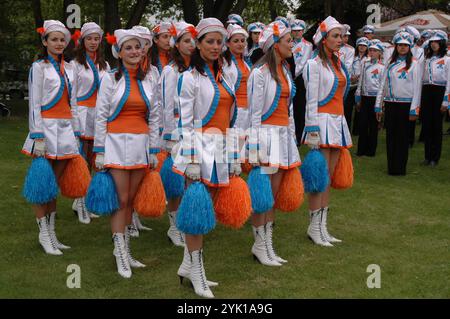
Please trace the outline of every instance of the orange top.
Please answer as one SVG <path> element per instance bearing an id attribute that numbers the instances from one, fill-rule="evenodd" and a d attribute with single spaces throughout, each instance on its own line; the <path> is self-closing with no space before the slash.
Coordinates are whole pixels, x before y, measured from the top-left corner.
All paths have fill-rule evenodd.
<path id="1" fill-rule="evenodd" d="M 248 104 L 247 97 L 247 81 L 250 73 L 242 57 L 236 57 L 236 59 L 238 63 L 238 67 L 242 75 L 239 88 L 236 92 L 237 105 L 238 107 L 247 108 Z"/>
<path id="2" fill-rule="evenodd" d="M 162 66 L 163 69 L 169 62 L 169 58 L 167 54 L 163 53 L 159 53 L 159 60 Z"/>
<path id="3" fill-rule="evenodd" d="M 71 119 L 72 117 L 67 87 L 67 82 L 64 87 L 63 95 L 60 99 L 51 109 L 44 111 L 41 112 L 41 117 L 44 118 L 66 119 Z"/>
<path id="4" fill-rule="evenodd" d="M 333 69 L 338 78 L 338 86 L 335 94 L 331 100 L 325 105 L 318 108 L 318 113 L 324 113 L 342 115 L 344 114 L 344 98 L 346 86 L 346 78 L 339 69 L 338 69 L 332 64 Z"/>
<path id="5" fill-rule="evenodd" d="M 283 70 L 282 64 L 278 64 L 277 71 L 279 77 L 281 81 L 281 92 L 280 97 L 277 108 L 275 110 L 269 118 L 265 120 L 262 124 L 274 125 L 281 126 L 288 126 L 289 124 L 288 102 L 289 96 L 289 85 L 285 76 Z"/>
<path id="6" fill-rule="evenodd" d="M 97 90 L 95 90 L 93 94 L 87 99 L 83 101 L 79 102 L 79 105 L 87 107 L 95 107 L 96 105 L 97 94 Z"/>
<path id="7" fill-rule="evenodd" d="M 143 134 L 148 134 L 149 130 L 147 120 L 147 108 L 144 100 L 140 93 L 136 76 L 137 72 L 137 69 L 127 69 L 130 76 L 130 94 L 119 114 L 115 119 L 107 124 L 107 133 L 120 133 Z"/>
<path id="8" fill-rule="evenodd" d="M 226 133 L 226 129 L 229 128 L 231 108 L 234 101 L 232 96 L 228 92 L 225 88 L 222 83 L 217 82 L 220 94 L 219 102 L 217 106 L 216 110 L 213 116 L 209 122 L 202 129 L 203 133 L 207 128 L 215 128 L 220 130 L 224 134 Z M 212 75 L 215 72 L 211 69 Z"/>

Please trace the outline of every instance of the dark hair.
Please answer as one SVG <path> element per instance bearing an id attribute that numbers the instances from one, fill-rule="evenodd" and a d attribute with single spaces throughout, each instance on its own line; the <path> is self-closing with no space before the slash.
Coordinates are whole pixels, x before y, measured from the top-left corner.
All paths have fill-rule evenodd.
<path id="1" fill-rule="evenodd" d="M 183 57 L 179 51 L 176 47 L 173 47 L 170 52 L 170 58 L 176 65 L 180 73 L 185 71 L 190 67 L 187 65 L 185 65 L 185 61 Z"/>
<path id="2" fill-rule="evenodd" d="M 79 45 L 75 50 L 75 60 L 82 65 L 84 65 L 86 69 L 88 69 L 88 65 L 86 59 L 86 48 L 84 43 L 84 39 L 79 39 L 82 41 Z M 93 61 L 95 65 L 98 63 L 100 71 L 101 70 L 106 70 L 106 63 L 104 59 L 104 57 L 102 53 L 102 43 L 101 41 L 96 51 L 96 59 L 97 60 Z"/>
<path id="3" fill-rule="evenodd" d="M 406 70 L 410 70 L 409 69 L 412 63 L 413 56 L 411 50 L 411 46 L 406 56 Z M 398 45 L 399 44 L 396 44 L 390 61 L 389 64 L 395 63 L 397 60 L 399 56 L 398 49 L 397 51 Z"/>
<path id="4" fill-rule="evenodd" d="M 155 35 L 152 41 L 153 41 L 153 44 L 149 51 L 150 61 L 151 64 L 157 67 L 158 67 L 157 62 L 159 59 L 159 51 L 157 45 L 154 40 L 159 38 L 159 35 Z"/>
<path id="5" fill-rule="evenodd" d="M 248 49 L 251 49 L 252 48 L 254 43 L 252 37 L 252 33 L 259 33 L 257 32 L 250 31 L 249 34 L 248 38 L 247 39 Z"/>
<path id="6" fill-rule="evenodd" d="M 365 46 L 365 45 L 361 44 L 359 45 L 357 45 L 355 49 L 355 56 L 359 56 L 359 48 L 357 48 L 361 45 Z M 367 57 L 368 55 L 369 48 L 367 45 L 366 48 L 366 49 L 363 55 L 363 57 Z"/>
<path id="7" fill-rule="evenodd" d="M 118 61 L 118 65 L 117 70 L 115 73 L 115 77 L 116 81 L 119 81 L 123 74 L 122 69 L 124 67 L 123 62 L 121 58 L 119 58 Z M 138 69 L 136 77 L 137 79 L 142 81 L 145 77 L 146 75 L 142 68 L 140 64 L 138 64 Z"/>
<path id="8" fill-rule="evenodd" d="M 328 67 L 328 64 L 333 64 L 337 69 L 339 66 L 339 57 L 335 54 L 332 53 L 331 56 L 331 62 L 326 52 L 325 51 L 325 46 L 322 41 L 320 41 L 317 47 L 318 51 L 318 55 L 320 59 L 321 59 L 324 66 Z"/>
<path id="9" fill-rule="evenodd" d="M 42 59 L 46 61 L 44 62 L 48 62 L 48 55 L 49 55 L 47 47 L 43 45 L 42 41 L 40 51 L 37 56 L 38 61 L 39 60 Z M 42 40 L 43 40 L 47 41 L 50 33 L 49 33 L 45 35 Z M 58 55 L 58 62 L 60 62 L 61 58 L 64 55 Z M 64 56 L 64 60 L 67 62 L 66 58 Z"/>
<path id="10" fill-rule="evenodd" d="M 199 49 L 196 47 L 194 52 L 192 55 L 191 59 L 191 63 L 190 65 L 198 71 L 201 75 L 206 76 L 205 71 L 204 73 L 204 68 L 206 61 L 201 57 Z M 222 68 L 222 66 L 220 62 L 220 57 L 219 59 L 214 61 L 213 65 L 214 77 L 216 77 L 219 72 Z M 204 35 L 199 38 L 198 41 L 200 43 L 202 42 L 206 35 L 205 33 Z"/>
<path id="11" fill-rule="evenodd" d="M 439 49 L 437 54 L 439 58 L 440 58 L 444 57 L 447 53 L 447 46 L 445 40 L 440 40 L 438 41 L 439 45 Z M 426 49 L 425 54 L 426 59 L 428 59 L 432 57 L 434 53 L 431 47 L 431 41 Z"/>
<path id="12" fill-rule="evenodd" d="M 267 64 L 269 68 L 269 70 L 273 79 L 280 85 L 281 81 L 278 75 L 277 69 L 276 56 L 275 51 L 275 47 L 273 44 L 268 50 L 257 62 L 254 66 L 253 68 L 258 67 L 262 65 Z"/>
<path id="13" fill-rule="evenodd" d="M 232 54 L 229 47 L 228 47 L 226 51 L 225 52 L 224 51 L 222 55 L 225 60 L 228 64 L 229 65 L 231 65 L 232 61 Z"/>

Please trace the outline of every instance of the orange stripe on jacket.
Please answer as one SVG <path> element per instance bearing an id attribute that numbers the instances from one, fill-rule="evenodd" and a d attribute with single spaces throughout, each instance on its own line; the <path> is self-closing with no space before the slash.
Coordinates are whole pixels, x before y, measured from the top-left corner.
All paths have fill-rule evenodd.
<path id="1" fill-rule="evenodd" d="M 239 88 L 236 92 L 237 105 L 238 107 L 247 108 L 248 104 L 247 97 L 247 81 L 250 73 L 242 57 L 236 57 L 236 59 L 238 63 L 238 67 L 242 75 Z"/>
<path id="2" fill-rule="evenodd" d="M 72 117 L 67 87 L 67 82 L 64 87 L 63 95 L 62 96 L 58 102 L 50 109 L 45 111 L 41 111 L 41 116 L 42 118 L 63 119 L 71 119 Z"/>
<path id="3" fill-rule="evenodd" d="M 275 110 L 269 118 L 262 122 L 262 124 L 274 125 L 281 126 L 288 126 L 289 124 L 288 104 L 289 94 L 289 85 L 285 76 L 281 63 L 277 68 L 278 77 L 280 78 L 281 82 L 281 92 L 280 97 L 277 108 Z"/>
<path id="4" fill-rule="evenodd" d="M 130 76 L 130 93 L 128 98 L 118 116 L 112 121 L 107 124 L 107 133 L 120 133 L 143 134 L 148 134 L 149 130 L 147 120 L 147 108 L 145 102 L 140 93 L 136 76 L 137 72 L 137 69 L 127 69 Z"/>
<path id="5" fill-rule="evenodd" d="M 344 114 L 344 98 L 346 86 L 346 78 L 339 69 L 336 68 L 333 63 L 332 67 L 334 71 L 338 78 L 338 86 L 335 94 L 331 100 L 325 105 L 318 108 L 318 113 L 324 113 L 342 115 Z"/>

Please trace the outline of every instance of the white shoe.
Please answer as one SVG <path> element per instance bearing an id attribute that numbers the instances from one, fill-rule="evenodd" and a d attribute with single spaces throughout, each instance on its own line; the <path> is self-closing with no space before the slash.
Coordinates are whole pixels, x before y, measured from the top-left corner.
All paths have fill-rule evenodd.
<path id="1" fill-rule="evenodd" d="M 182 232 L 181 232 L 177 229 L 175 219 L 176 221 L 176 216 L 177 212 L 175 211 L 173 212 L 168 212 L 170 226 L 167 232 L 168 237 L 171 242 L 176 246 L 183 247 L 185 246 L 185 242 L 184 237 Z"/>
<path id="2" fill-rule="evenodd" d="M 203 264 L 203 249 L 200 250 L 192 251 L 190 254 L 191 259 L 190 278 L 192 284 L 195 292 L 198 295 L 205 298 L 215 298 L 207 283 L 206 276 Z"/>
<path id="3" fill-rule="evenodd" d="M 287 263 L 288 261 L 278 256 L 275 251 L 273 245 L 273 231 L 274 223 L 272 222 L 267 222 L 266 227 L 266 237 L 267 245 L 271 255 L 275 257 L 273 258 L 280 263 Z"/>
<path id="4" fill-rule="evenodd" d="M 132 274 L 131 268 L 128 259 L 128 255 L 126 250 L 124 234 L 120 233 L 114 233 L 112 239 L 113 237 L 114 247 L 113 254 L 116 260 L 117 270 L 120 275 L 125 278 L 130 278 Z"/>
<path id="5" fill-rule="evenodd" d="M 130 227 L 128 231 L 130 236 L 135 238 L 139 237 L 139 231 L 136 226 L 132 223 L 132 225 L 129 225 Z"/>
<path id="6" fill-rule="evenodd" d="M 79 221 L 80 222 L 84 224 L 88 224 L 91 222 L 90 215 L 85 206 L 84 197 L 80 198 L 75 199 L 72 205 L 72 208 L 75 214 L 77 214 Z"/>
<path id="7" fill-rule="evenodd" d="M 308 228 L 307 233 L 308 236 L 315 244 L 327 247 L 333 247 L 333 245 L 327 241 L 322 231 L 322 225 L 321 227 L 322 219 L 322 209 L 319 209 L 314 211 L 310 211 L 310 224 Z"/>
<path id="8" fill-rule="evenodd" d="M 69 249 L 72 247 L 63 244 L 57 239 L 55 229 L 55 224 L 56 212 L 52 212 L 48 217 L 49 233 L 52 238 L 53 241 L 58 249 Z"/>
<path id="9" fill-rule="evenodd" d="M 191 262 L 191 257 L 188 250 L 187 246 L 185 246 L 184 249 L 184 254 L 182 263 L 179 267 L 177 273 L 180 279 L 180 284 L 182 284 L 184 278 L 186 278 L 190 280 Z M 210 287 L 214 287 L 220 285 L 216 282 L 207 280 L 207 285 Z"/>
<path id="10" fill-rule="evenodd" d="M 89 215 L 91 219 L 101 218 L 100 217 L 100 216 L 91 212 L 89 212 Z"/>
<path id="11" fill-rule="evenodd" d="M 39 228 L 39 242 L 43 248 L 46 253 L 52 255 L 61 255 L 63 254 L 56 246 L 50 233 L 49 233 L 47 216 L 45 216 L 41 218 L 36 218 L 37 223 Z"/>
<path id="12" fill-rule="evenodd" d="M 326 207 L 322 209 L 322 224 L 321 222 L 322 227 L 322 231 L 326 240 L 331 243 L 339 243 L 343 241 L 341 240 L 336 238 L 329 234 L 327 227 L 327 217 L 329 208 L 327 207 Z"/>
<path id="13" fill-rule="evenodd" d="M 276 260 L 269 250 L 268 245 L 266 239 L 266 235 L 265 224 L 258 227 L 252 226 L 255 238 L 255 241 L 251 249 L 254 259 L 259 261 L 261 264 L 269 266 L 282 266 L 282 264 Z"/>
<path id="14" fill-rule="evenodd" d="M 147 266 L 146 265 L 138 261 L 131 255 L 130 242 L 130 229 L 132 229 L 134 227 L 130 225 L 126 227 L 125 240 L 125 244 L 129 263 L 132 268 L 144 268 Z"/>
<path id="15" fill-rule="evenodd" d="M 136 229 L 140 231 L 141 230 L 147 231 L 151 231 L 152 229 L 143 225 L 140 220 L 138 213 L 134 211 L 132 215 L 132 222 Z"/>

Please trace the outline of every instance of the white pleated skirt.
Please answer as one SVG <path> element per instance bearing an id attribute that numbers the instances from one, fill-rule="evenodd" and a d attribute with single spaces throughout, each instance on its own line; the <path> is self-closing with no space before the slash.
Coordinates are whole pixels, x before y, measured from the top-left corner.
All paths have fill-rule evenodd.
<path id="1" fill-rule="evenodd" d="M 320 133 L 320 147 L 325 148 L 352 148 L 352 140 L 350 132 L 344 115 L 340 115 L 325 113 L 318 113 Z M 305 145 L 306 133 L 304 130 L 302 137 L 302 143 Z"/>
<path id="2" fill-rule="evenodd" d="M 95 107 L 78 106 L 78 115 L 80 122 L 80 126 L 81 138 L 91 140 L 93 140 L 95 135 L 95 123 L 96 111 Z"/>
<path id="3" fill-rule="evenodd" d="M 148 134 L 117 133 L 107 133 L 105 141 L 104 166 L 106 168 L 123 169 L 127 170 L 136 169 L 140 169 L 148 167 L 149 163 L 148 156 L 149 158 L 149 138 Z"/>

